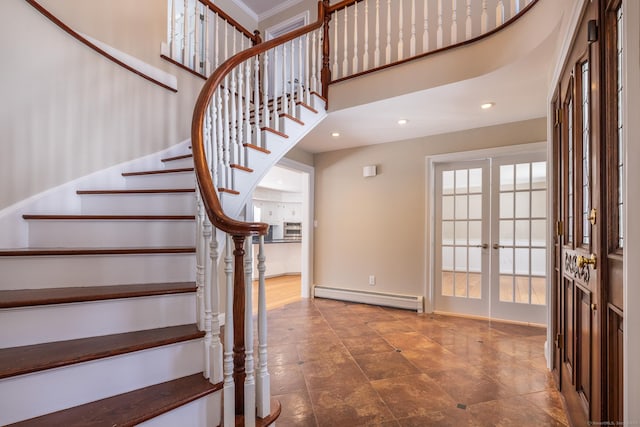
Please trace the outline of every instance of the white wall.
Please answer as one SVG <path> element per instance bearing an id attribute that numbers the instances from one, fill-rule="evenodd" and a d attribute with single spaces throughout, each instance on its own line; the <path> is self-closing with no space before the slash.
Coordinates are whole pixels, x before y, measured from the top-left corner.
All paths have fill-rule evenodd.
<path id="1" fill-rule="evenodd" d="M 92 24 L 85 27 L 82 20 L 71 16 L 69 24 L 94 37 L 177 76 L 179 93 L 173 93 L 152 83 L 106 59 L 64 32 L 23 0 L 3 0 L 0 4 L 0 15 L 6 18 L 0 28 L 0 49 L 3 65 L 0 69 L 0 180 L 0 209 L 50 188 L 115 164 L 161 150 L 188 138 L 192 109 L 203 81 L 159 59 L 160 45 L 166 37 L 166 2 L 162 0 L 112 0 L 108 2 L 84 0 L 81 5 L 71 0 L 48 2 L 67 12 L 62 6 L 78 6 L 77 14 L 83 13 Z"/>

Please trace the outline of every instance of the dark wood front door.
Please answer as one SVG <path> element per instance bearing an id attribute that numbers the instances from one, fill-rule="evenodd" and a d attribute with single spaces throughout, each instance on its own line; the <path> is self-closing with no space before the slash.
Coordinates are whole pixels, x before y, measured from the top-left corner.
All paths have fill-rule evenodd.
<path id="1" fill-rule="evenodd" d="M 554 161 L 554 212 L 557 229 L 554 245 L 554 269 L 552 302 L 554 342 L 553 361 L 554 378 L 566 401 L 571 420 L 576 425 L 586 425 L 590 422 L 616 422 L 622 420 L 622 261 L 623 233 L 621 227 L 622 183 L 619 179 L 623 166 L 618 155 L 622 142 L 619 98 L 621 93 L 618 70 L 621 64 L 617 33 L 621 12 L 619 1 L 602 0 L 587 2 L 552 103 L 555 109 L 553 143 Z"/>

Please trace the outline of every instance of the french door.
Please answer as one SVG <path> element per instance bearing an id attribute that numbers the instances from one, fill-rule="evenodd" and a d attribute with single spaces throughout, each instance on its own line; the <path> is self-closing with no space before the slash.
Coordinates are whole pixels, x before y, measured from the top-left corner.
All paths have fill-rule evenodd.
<path id="1" fill-rule="evenodd" d="M 440 164 L 435 168 L 436 180 L 436 251 L 435 309 L 439 311 L 542 324 L 546 322 L 546 162 L 543 154 L 498 158 L 474 162 Z"/>

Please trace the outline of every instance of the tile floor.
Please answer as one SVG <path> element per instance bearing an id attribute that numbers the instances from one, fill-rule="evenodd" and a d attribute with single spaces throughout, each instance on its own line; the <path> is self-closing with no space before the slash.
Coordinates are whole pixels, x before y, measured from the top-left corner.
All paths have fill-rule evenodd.
<path id="1" fill-rule="evenodd" d="M 283 411 L 277 422 L 278 427 L 293 426 L 329 426 L 334 427 L 367 425 L 398 426 L 562 426 L 568 425 L 559 395 L 546 368 L 543 353 L 545 329 L 439 315 L 419 315 L 414 312 L 322 299 L 297 301 L 269 311 L 269 353 L 272 395 L 282 403 Z"/>

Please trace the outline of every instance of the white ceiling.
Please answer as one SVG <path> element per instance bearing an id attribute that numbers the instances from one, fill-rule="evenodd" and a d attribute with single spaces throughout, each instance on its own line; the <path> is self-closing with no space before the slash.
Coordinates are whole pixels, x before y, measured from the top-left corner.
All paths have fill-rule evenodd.
<path id="1" fill-rule="evenodd" d="M 243 4 L 261 19 L 272 15 L 293 5 L 301 2 L 303 0 L 288 0 L 284 1 L 274 0 L 233 0 L 234 2 Z"/>

